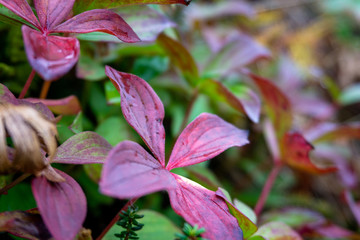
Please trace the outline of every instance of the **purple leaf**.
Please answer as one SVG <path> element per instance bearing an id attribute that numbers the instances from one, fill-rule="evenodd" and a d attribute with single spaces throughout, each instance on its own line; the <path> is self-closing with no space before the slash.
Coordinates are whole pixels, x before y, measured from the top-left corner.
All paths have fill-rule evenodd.
<path id="1" fill-rule="evenodd" d="M 34 14 L 30 6 L 26 0 L 0 0 L 0 3 L 20 17 L 27 21 L 40 30 L 42 29 L 40 25 L 38 20 Z"/>
<path id="2" fill-rule="evenodd" d="M 30 64 L 42 77 L 44 80 L 49 81 L 55 80 L 66 74 L 70 69 L 74 66 L 78 59 L 80 50 L 79 46 L 79 42 L 76 38 L 53 36 L 45 36 L 39 32 L 32 29 L 24 25 L 22 28 L 23 35 L 26 53 Z"/>
<path id="3" fill-rule="evenodd" d="M 360 139 L 360 124 L 358 123 L 344 124 L 326 123 L 322 123 L 311 129 L 307 131 L 306 136 L 310 140 L 315 143 L 318 143 L 326 141 L 332 141 L 342 139 L 347 139 L 345 140 L 354 139 Z"/>
<path id="4" fill-rule="evenodd" d="M 163 126 L 164 112 L 164 108 L 161 101 L 149 84 L 142 79 L 134 75 L 120 72 L 106 65 L 106 73 L 120 93 L 121 97 L 121 106 L 124 116 L 127 121 L 139 134 L 158 160 L 159 160 L 162 166 L 165 166 L 165 131 Z"/>
<path id="5" fill-rule="evenodd" d="M 58 170 L 56 171 L 67 181 L 58 183 L 49 182 L 45 177 L 34 178 L 32 182 L 32 190 L 40 212 L 43 219 L 50 232 L 56 240 L 70 239 L 74 239 L 76 235 L 80 230 L 85 219 L 87 206 L 85 196 L 81 188 L 76 181 L 66 174 Z"/>
<path id="6" fill-rule="evenodd" d="M 101 9 L 97 9 L 85 12 L 84 12 L 70 19 L 54 28 L 52 32 L 78 33 L 100 32 L 104 32 L 115 36 L 121 40 L 128 43 L 137 42 L 140 40 L 136 34 L 126 22 L 117 14 L 109 10 Z"/>
<path id="7" fill-rule="evenodd" d="M 265 239 L 276 240 L 283 240 L 287 239 L 296 240 L 302 240 L 302 237 L 295 231 L 287 225 L 281 222 L 277 222 L 273 221 L 275 222 L 270 222 L 265 224 L 260 227 L 254 236 L 261 236 L 265 238 Z"/>
<path id="8" fill-rule="evenodd" d="M 41 103 L 45 105 L 53 112 L 57 114 L 66 115 L 74 115 L 78 114 L 81 110 L 81 108 L 80 103 L 78 99 L 75 95 L 72 95 L 65 98 L 59 99 L 45 99 L 29 98 L 25 99 L 30 102 L 37 103 Z"/>
<path id="9" fill-rule="evenodd" d="M 207 230 L 202 236 L 209 239 L 238 240 L 243 239 L 241 230 L 235 217 L 229 212 L 227 204 L 222 198 L 217 196 L 214 192 L 204 188 L 191 180 L 187 179 L 175 174 L 172 174 L 177 181 L 178 187 L 172 190 L 168 190 L 170 198 L 171 205 L 175 212 L 184 218 L 189 223 L 193 225 L 197 224 L 199 227 L 203 227 Z"/>
<path id="10" fill-rule="evenodd" d="M 248 143 L 247 137 L 248 133 L 245 131 L 239 129 L 223 120 L 214 114 L 204 113 L 200 115 L 186 127 L 177 140 L 174 147 L 168 164 L 166 168 L 169 170 L 175 168 L 187 166 L 199 163 L 211 159 L 230 147 L 237 146 L 242 146 Z"/>
<path id="11" fill-rule="evenodd" d="M 270 58 L 270 54 L 269 50 L 255 41 L 254 39 L 247 35 L 243 34 L 237 34 L 232 40 L 228 42 L 225 46 L 210 59 L 206 66 L 204 71 L 208 74 L 222 76 L 228 74 L 232 71 L 238 70 L 260 59 L 265 58 Z"/>
<path id="12" fill-rule="evenodd" d="M 70 13 L 74 4 L 75 0 L 35 0 L 34 3 L 39 20 L 42 26 L 48 31 L 49 31 L 55 26 L 62 22 Z"/>
<path id="13" fill-rule="evenodd" d="M 6 231 L 14 235 L 22 238 L 34 240 L 41 239 L 47 240 L 52 238 L 50 233 L 46 227 L 39 213 L 35 213 L 20 211 L 13 211 L 9 212 L 4 212 L 0 213 L 0 232 Z"/>
<path id="14" fill-rule="evenodd" d="M 161 190 L 168 190 L 176 187 L 176 183 L 170 172 L 166 170 L 163 166 L 139 145 L 137 143 L 129 141 L 124 141 L 119 144 L 110 152 L 104 165 L 100 185 L 101 192 L 107 195 L 119 198 L 129 198 L 138 197 Z"/>
<path id="15" fill-rule="evenodd" d="M 53 162 L 69 164 L 83 164 L 100 163 L 104 163 L 107 155 L 112 147 L 103 137 L 94 132 L 81 132 L 71 137 L 67 140 L 59 147 L 58 146 L 57 152 L 53 160 Z"/>

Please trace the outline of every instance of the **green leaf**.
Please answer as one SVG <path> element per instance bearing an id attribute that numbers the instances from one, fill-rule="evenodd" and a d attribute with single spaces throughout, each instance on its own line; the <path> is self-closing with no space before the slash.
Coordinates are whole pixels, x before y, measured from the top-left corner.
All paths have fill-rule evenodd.
<path id="1" fill-rule="evenodd" d="M 251 221 L 256 224 L 257 222 L 257 217 L 255 213 L 249 206 L 237 199 L 234 199 L 234 204 L 237 209 L 242 213 Z"/>
<path id="2" fill-rule="evenodd" d="M 180 42 L 173 39 L 169 37 L 164 34 L 160 34 L 156 42 L 161 46 L 162 46 L 165 51 L 170 58 L 173 64 L 177 66 L 181 71 L 184 77 L 191 86 L 196 86 L 199 82 L 199 73 L 198 68 L 192 56 L 185 46 L 180 43 Z"/>
<path id="3" fill-rule="evenodd" d="M 360 84 L 358 83 L 356 83 L 344 89 L 339 98 L 341 104 L 348 105 L 348 104 L 352 104 L 360 102 Z"/>
<path id="4" fill-rule="evenodd" d="M 1 4 L 0 5 L 0 21 L 10 24 L 20 26 L 24 24 L 29 26 L 30 27 L 34 28 L 33 26 L 26 21 L 15 14 L 7 8 Z"/>
<path id="5" fill-rule="evenodd" d="M 112 83 L 111 81 L 107 81 L 105 84 L 105 90 L 106 100 L 108 104 L 115 105 L 119 106 L 121 101 L 121 99 L 120 95 L 118 91 Z"/>
<path id="6" fill-rule="evenodd" d="M 31 209 L 36 207 L 36 204 L 32 194 L 31 188 L 29 184 L 25 183 L 19 183 L 8 191 L 8 194 L 1 195 L 0 200 L 0 212 L 18 210 L 24 210 Z"/>
<path id="7" fill-rule="evenodd" d="M 114 146 L 118 144 L 119 142 L 130 139 L 135 139 L 135 137 L 132 133 L 128 126 L 128 125 L 125 120 L 119 117 L 110 117 L 105 120 L 101 123 L 99 125 L 96 129 L 95 132 L 96 132 L 107 140 L 110 144 Z"/>
<path id="8" fill-rule="evenodd" d="M 73 10 L 76 14 L 82 12 L 93 9 L 105 9 L 116 8 L 124 6 L 132 5 L 147 4 L 182 4 L 187 5 L 189 4 L 191 0 L 100 0 L 102 1 L 96 0 L 77 0 L 74 5 Z"/>
<path id="9" fill-rule="evenodd" d="M 279 222 L 270 222 L 260 227 L 254 236 L 259 236 L 263 237 L 268 240 L 283 240 L 287 239 L 296 240 L 302 240 L 301 236 L 287 225 L 285 223 Z"/>
<path id="10" fill-rule="evenodd" d="M 157 212 L 150 210 L 142 210 L 137 213 L 145 215 L 143 216 L 145 217 L 141 219 L 141 223 L 145 225 L 141 230 L 137 232 L 139 239 L 153 240 L 166 239 L 173 239 L 176 232 L 177 233 L 181 233 L 180 229 L 173 224 L 169 219 Z M 119 240 L 113 234 L 120 233 L 124 229 L 115 224 L 103 238 L 105 240 Z"/>
<path id="11" fill-rule="evenodd" d="M 155 56 L 153 57 L 141 57 L 136 59 L 133 66 L 132 73 L 147 81 L 148 81 L 158 76 L 168 70 L 169 63 L 169 59 L 165 57 L 159 56 Z"/>
<path id="12" fill-rule="evenodd" d="M 76 68 L 76 75 L 78 78 L 90 81 L 98 81 L 103 79 L 106 77 L 104 64 L 90 57 L 85 54 L 81 54 Z"/>
<path id="13" fill-rule="evenodd" d="M 82 132 L 83 130 L 83 114 L 81 110 L 76 116 L 74 120 L 70 126 L 69 127 L 69 128 L 72 132 L 76 134 Z"/>

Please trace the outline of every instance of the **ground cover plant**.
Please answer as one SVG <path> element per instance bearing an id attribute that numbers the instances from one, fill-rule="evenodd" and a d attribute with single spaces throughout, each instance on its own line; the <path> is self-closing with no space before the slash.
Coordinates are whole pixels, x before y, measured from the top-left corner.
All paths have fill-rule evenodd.
<path id="1" fill-rule="evenodd" d="M 359 71 L 358 4 L 356 0 L 282 1 L 172 0 L 0 0 L 0 103 L 0 239 L 54 239 L 58 240 L 121 239 L 247 239 L 251 240 L 312 239 L 360 239 L 359 171 L 360 105 Z"/>

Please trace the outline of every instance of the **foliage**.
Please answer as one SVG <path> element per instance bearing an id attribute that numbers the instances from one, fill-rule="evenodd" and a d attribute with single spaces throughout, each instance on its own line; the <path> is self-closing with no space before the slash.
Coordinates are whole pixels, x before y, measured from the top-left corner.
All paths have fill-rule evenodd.
<path id="1" fill-rule="evenodd" d="M 129 239 L 139 239 L 139 238 L 136 232 L 137 231 L 141 230 L 143 227 L 145 225 L 140 223 L 137 221 L 145 216 L 137 214 L 138 210 L 138 206 L 129 206 L 127 210 L 122 210 L 121 214 L 120 215 L 120 220 L 118 220 L 116 224 L 124 228 L 125 230 L 120 233 L 121 234 L 117 233 L 114 235 L 120 239 L 120 240 Z"/>

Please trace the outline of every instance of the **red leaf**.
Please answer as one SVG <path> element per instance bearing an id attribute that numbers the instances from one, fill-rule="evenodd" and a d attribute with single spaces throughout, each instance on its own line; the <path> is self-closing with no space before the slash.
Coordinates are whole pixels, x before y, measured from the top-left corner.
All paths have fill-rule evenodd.
<path id="1" fill-rule="evenodd" d="M 70 69 L 74 66 L 78 59 L 80 50 L 79 46 L 79 42 L 76 38 L 53 36 L 45 36 L 39 32 L 32 29 L 24 25 L 22 28 L 23 35 L 26 53 L 31 66 L 41 75 L 44 80 L 50 81 L 55 80 L 66 74 Z"/>
<path id="2" fill-rule="evenodd" d="M 69 164 L 83 164 L 100 163 L 104 163 L 107 155 L 112 147 L 103 137 L 94 132 L 81 132 L 71 137 L 67 140 L 59 147 L 58 146 L 57 152 L 53 160 L 53 162 Z"/>
<path id="3" fill-rule="evenodd" d="M 314 174 L 319 174 L 333 172 L 337 170 L 335 167 L 320 168 L 312 163 L 309 157 L 309 151 L 313 150 L 313 146 L 306 141 L 301 134 L 297 133 L 287 133 L 284 137 L 282 143 L 282 160 L 292 167 L 301 170 Z"/>
<path id="4" fill-rule="evenodd" d="M 117 14 L 109 10 L 101 9 L 96 9 L 90 11 L 84 12 L 68 20 L 62 24 L 54 28 L 52 32 L 82 33 L 97 32 L 104 32 L 115 36 L 121 40 L 125 42 L 136 42 L 141 41 L 136 34 L 126 22 Z"/>
<path id="5" fill-rule="evenodd" d="M 170 172 L 169 172 L 155 159 L 139 145 L 137 143 L 129 141 L 124 141 L 119 144 L 110 152 L 104 165 L 100 185 L 101 192 L 107 195 L 119 198 L 129 198 L 138 197 L 161 190 L 168 190 L 174 188 L 176 184 Z"/>
<path id="6" fill-rule="evenodd" d="M 168 190 L 170 198 L 171 205 L 175 212 L 184 218 L 189 223 L 192 225 L 196 224 L 200 227 L 204 227 L 207 231 L 202 236 L 209 239 L 238 240 L 243 239 L 241 230 L 236 219 L 229 211 L 226 203 L 222 198 L 217 196 L 214 192 L 204 188 L 191 180 L 187 179 L 175 174 L 172 174 L 177 181 L 178 187 L 172 190 Z"/>
<path id="7" fill-rule="evenodd" d="M 0 0 L 0 4 L 4 5 L 7 8 L 13 12 L 17 15 L 25 20 L 30 23 L 37 28 L 41 30 L 42 29 L 40 25 L 38 20 L 34 14 L 31 8 L 26 0 Z"/>
<path id="8" fill-rule="evenodd" d="M 4 212 L 0 213 L 0 232 L 6 231 L 14 235 L 22 238 L 35 240 L 40 239 L 51 239 L 51 235 L 45 225 L 40 215 L 41 214 L 19 211 L 12 211 L 10 212 Z"/>
<path id="9" fill-rule="evenodd" d="M 247 136 L 247 132 L 239 129 L 223 120 L 217 116 L 209 113 L 203 113 L 187 126 L 181 134 L 176 142 L 168 164 L 166 168 L 169 170 L 175 168 L 187 166 L 199 163 L 211 159 L 230 147 L 237 146 L 242 146 L 248 143 Z"/>
<path id="10" fill-rule="evenodd" d="M 165 131 L 163 126 L 164 112 L 164 108 L 161 101 L 149 84 L 142 79 L 134 75 L 120 72 L 106 65 L 106 73 L 120 93 L 121 97 L 121 105 L 122 111 L 126 120 L 139 134 L 158 160 L 159 160 L 162 166 L 165 166 Z"/>
<path id="11" fill-rule="evenodd" d="M 58 170 L 57 171 L 62 177 L 66 179 L 66 182 L 54 183 L 50 182 L 44 177 L 34 178 L 32 182 L 32 190 L 40 212 L 45 224 L 53 236 L 56 240 L 73 239 L 81 228 L 86 215 L 87 204 L 85 196 L 81 188 L 76 181 L 66 174 Z"/>
<path id="12" fill-rule="evenodd" d="M 38 17 L 39 17 L 40 24 L 48 31 L 49 31 L 55 26 L 62 22 L 70 13 L 72 9 L 75 0 L 35 0 L 34 3 Z"/>
<path id="13" fill-rule="evenodd" d="M 290 102 L 284 93 L 274 84 L 270 81 L 264 78 L 257 76 L 253 74 L 248 74 L 254 81 L 260 90 L 265 102 L 267 112 L 274 125 L 274 127 L 278 137 L 281 137 L 285 132 L 289 130 L 292 124 L 292 119 L 291 106 Z"/>
<path id="14" fill-rule="evenodd" d="M 59 99 L 47 99 L 27 98 L 26 100 L 33 103 L 39 103 L 39 102 L 45 105 L 53 112 L 57 114 L 66 115 L 75 115 L 81 111 L 81 108 L 80 103 L 77 97 L 73 95 L 70 96 L 65 98 Z"/>

